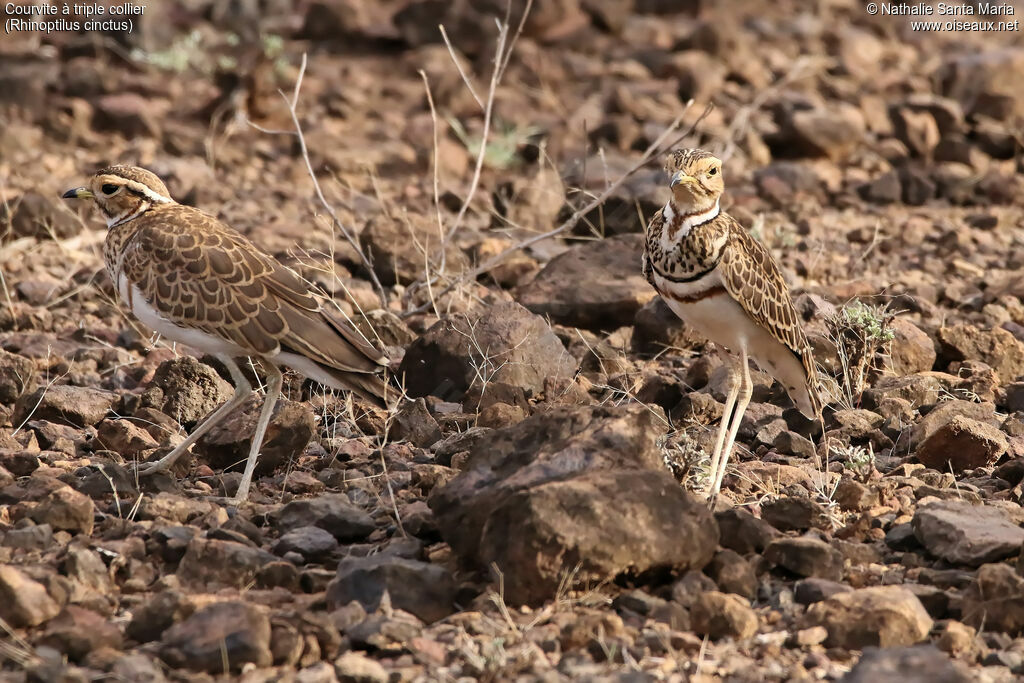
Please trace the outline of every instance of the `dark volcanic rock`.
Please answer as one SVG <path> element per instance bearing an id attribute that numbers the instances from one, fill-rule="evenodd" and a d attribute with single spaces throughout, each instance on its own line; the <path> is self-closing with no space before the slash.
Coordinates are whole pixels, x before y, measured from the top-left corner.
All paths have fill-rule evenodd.
<path id="1" fill-rule="evenodd" d="M 68 605 L 60 614 L 49 622 L 41 642 L 64 654 L 73 661 L 80 662 L 91 652 L 104 647 L 116 649 L 121 649 L 122 637 L 120 630 L 113 624 L 96 612 L 74 605 Z"/>
<path id="2" fill-rule="evenodd" d="M 506 598 L 516 603 L 538 603 L 552 596 L 564 573 L 579 564 L 578 581 L 606 580 L 626 571 L 639 572 L 658 567 L 701 568 L 710 560 L 717 546 L 718 530 L 705 505 L 687 495 L 666 470 L 657 445 L 661 427 L 648 408 L 634 404 L 613 407 L 556 408 L 485 436 L 473 449 L 461 473 L 429 498 L 442 535 L 463 559 L 483 568 L 495 563 L 505 575 Z"/>
<path id="3" fill-rule="evenodd" d="M 265 611 L 259 607 L 245 602 L 219 602 L 200 609 L 186 619 L 166 630 L 160 644 L 160 658 L 173 667 L 223 674 L 225 662 L 233 672 L 240 670 L 245 664 L 253 663 L 260 667 L 269 666 L 272 662 L 270 647 L 271 630 L 270 621 Z"/>
<path id="4" fill-rule="evenodd" d="M 177 570 L 177 575 L 183 584 L 205 588 L 211 583 L 237 587 L 244 586 L 253 579 L 261 566 L 278 559 L 270 553 L 238 542 L 205 539 L 197 537 L 191 540 Z"/>
<path id="5" fill-rule="evenodd" d="M 261 448 L 255 471 L 257 476 L 265 475 L 288 463 L 300 455 L 312 437 L 315 429 L 314 416 L 308 403 L 300 403 L 280 398 L 275 405 Z M 198 440 L 195 449 L 209 466 L 215 469 L 243 469 L 248 456 L 254 431 L 263 403 L 263 397 L 253 396 Z"/>
<path id="6" fill-rule="evenodd" d="M 363 540 L 372 533 L 376 526 L 369 514 L 357 507 L 344 494 L 327 494 L 315 498 L 296 500 L 287 504 L 276 514 L 275 524 L 280 531 L 285 532 L 305 526 L 316 526 L 329 532 L 342 543 Z"/>
<path id="7" fill-rule="evenodd" d="M 715 513 L 720 531 L 722 546 L 733 550 L 743 555 L 755 552 L 763 552 L 770 542 L 780 535 L 779 531 L 763 520 L 740 508 L 734 508 Z"/>
<path id="8" fill-rule="evenodd" d="M 657 294 L 643 276 L 639 267 L 643 246 L 643 235 L 624 235 L 606 239 L 583 243 L 552 259 L 532 281 L 518 290 L 517 300 L 532 311 L 548 317 L 559 324 L 597 330 L 610 330 L 631 324 L 638 311 Z"/>
<path id="9" fill-rule="evenodd" d="M 973 505 L 969 503 L 955 500 L 930 503 L 919 508 L 912 521 L 914 533 L 923 546 L 933 555 L 956 565 L 978 566 L 1018 554 L 1024 542 L 1024 530 L 1011 520 L 1006 513 L 999 508 Z"/>
<path id="10" fill-rule="evenodd" d="M 413 401 L 407 401 L 402 404 L 391 420 L 389 434 L 392 441 L 406 440 L 418 447 L 428 447 L 442 438 L 441 430 L 436 420 L 429 412 L 423 398 L 419 398 Z"/>
<path id="11" fill-rule="evenodd" d="M 773 564 L 805 577 L 818 577 L 837 581 L 841 578 L 843 569 L 843 558 L 838 551 L 825 542 L 810 536 L 796 538 L 784 537 L 774 540 L 765 548 L 764 557 Z"/>
<path id="12" fill-rule="evenodd" d="M 274 545 L 272 551 L 279 556 L 291 552 L 295 552 L 302 556 L 305 561 L 310 562 L 319 560 L 328 556 L 338 548 L 338 542 L 332 534 L 325 530 L 315 526 L 296 527 L 283 535 Z"/>
<path id="13" fill-rule="evenodd" d="M 911 647 L 901 647 L 885 648 L 865 647 L 862 657 L 849 673 L 841 679 L 842 683 L 968 683 L 971 679 L 953 665 L 949 657 L 933 645 L 927 644 Z"/>
<path id="14" fill-rule="evenodd" d="M 794 587 L 794 601 L 806 605 L 822 601 L 840 592 L 848 592 L 853 589 L 848 585 L 825 579 L 812 577 L 797 581 Z"/>
<path id="15" fill-rule="evenodd" d="M 363 558 L 346 558 L 339 564 L 336 578 L 328 585 L 327 600 L 332 608 L 344 606 L 355 599 L 371 612 L 378 608 L 385 592 L 389 595 L 392 607 L 406 611 L 429 623 L 444 618 L 453 612 L 456 588 L 455 582 L 450 573 L 442 567 L 424 562 L 387 555 L 376 555 Z"/>
<path id="16" fill-rule="evenodd" d="M 407 390 L 411 396 L 424 396 L 430 394 L 446 399 L 461 400 L 468 392 L 478 398 L 482 387 L 479 380 L 482 372 L 490 383 L 499 383 L 522 388 L 528 395 L 542 392 L 546 378 L 572 379 L 578 365 L 543 318 L 528 311 L 517 303 L 502 303 L 486 309 L 482 315 L 468 318 L 463 315 L 454 315 L 438 322 L 408 348 L 398 374 L 404 374 Z"/>

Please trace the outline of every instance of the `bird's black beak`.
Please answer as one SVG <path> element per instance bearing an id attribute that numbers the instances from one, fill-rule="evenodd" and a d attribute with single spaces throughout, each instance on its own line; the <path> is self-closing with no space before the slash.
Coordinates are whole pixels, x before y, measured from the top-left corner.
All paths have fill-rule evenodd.
<path id="1" fill-rule="evenodd" d="M 81 187 L 77 188 L 74 188 L 67 191 L 62 195 L 62 198 L 67 199 L 90 199 L 94 197 L 93 193 L 87 187 Z"/>
<path id="2" fill-rule="evenodd" d="M 690 176 L 686 175 L 683 171 L 678 171 L 671 177 L 670 187 L 674 187 L 682 183 L 694 182 L 694 179 Z"/>

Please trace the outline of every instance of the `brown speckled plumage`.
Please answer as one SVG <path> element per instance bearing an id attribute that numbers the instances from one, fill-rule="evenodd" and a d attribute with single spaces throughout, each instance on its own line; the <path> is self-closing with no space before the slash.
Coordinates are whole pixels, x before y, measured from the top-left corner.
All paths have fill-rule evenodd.
<path id="1" fill-rule="evenodd" d="M 780 380 L 803 412 L 820 417 L 822 406 L 815 362 L 782 274 L 771 254 L 734 219 L 718 207 L 724 187 L 721 161 L 705 150 L 693 149 L 672 152 L 666 160 L 666 171 L 671 175 L 672 200 L 652 217 L 647 228 L 642 268 L 646 278 L 680 317 L 711 338 L 747 359 L 748 355 Z M 728 403 L 713 462 L 724 452 L 726 460 L 735 435 L 735 427 L 725 441 L 726 425 L 731 407 Z M 749 387 L 743 389 L 737 407 L 737 426 L 749 397 Z M 717 492 L 725 464 L 708 490 Z M 744 381 L 749 383 L 749 374 L 744 361 L 739 369 L 745 374 Z"/>
<path id="2" fill-rule="evenodd" d="M 328 311 L 310 291 L 308 285 L 294 273 L 215 218 L 193 208 L 177 204 L 163 204 L 152 207 L 141 217 L 110 229 L 105 250 L 106 264 L 113 280 L 123 277 L 140 288 L 148 303 L 169 320 L 181 326 L 196 328 L 237 345 L 249 355 L 266 356 L 285 350 L 300 353 L 321 364 L 346 372 L 371 373 L 378 371 L 384 356 Z M 126 304 L 130 310 L 134 303 L 129 299 Z"/>
<path id="3" fill-rule="evenodd" d="M 236 385 L 236 396 L 214 413 L 166 457 L 139 470 L 142 474 L 168 469 L 196 438 L 222 419 L 252 391 L 234 358 L 250 355 L 263 361 L 268 375 L 267 397 L 258 421 L 249 458 L 236 498 L 245 499 L 261 442 L 280 388 L 281 375 L 277 365 L 286 365 L 331 387 L 351 390 L 381 405 L 386 400 L 387 386 L 377 373 L 387 364 L 387 358 L 327 304 L 298 275 L 213 216 L 174 202 L 160 178 L 143 168 L 113 165 L 94 174 L 88 186 L 68 191 L 65 198 L 94 199 L 110 228 L 103 249 L 106 268 L 124 304 L 133 315 L 169 338 L 217 356 L 231 372 Z"/>
<path id="4" fill-rule="evenodd" d="M 677 299 L 670 290 L 661 291 L 654 280 L 654 267 L 663 275 L 678 278 L 688 278 L 701 273 L 720 273 L 726 291 L 756 323 L 771 333 L 774 338 L 788 347 L 803 365 L 815 412 L 820 412 L 821 408 L 816 367 L 811 349 L 794 308 L 788 287 L 774 259 L 764 246 L 756 240 L 730 215 L 722 213 L 708 222 L 693 229 L 678 249 L 666 253 L 659 243 L 666 226 L 660 209 L 652 219 L 648 227 L 644 260 L 644 275 L 663 296 Z"/>

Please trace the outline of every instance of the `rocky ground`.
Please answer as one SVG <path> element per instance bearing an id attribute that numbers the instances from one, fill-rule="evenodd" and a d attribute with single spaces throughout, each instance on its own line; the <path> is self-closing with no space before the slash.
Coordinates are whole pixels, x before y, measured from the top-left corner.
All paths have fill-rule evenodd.
<path id="1" fill-rule="evenodd" d="M 4 35 L 0 54 L 0 681 L 203 681 L 691 680 L 1008 681 L 1024 676 L 1024 306 L 1021 166 L 1024 54 L 1020 33 L 913 33 L 904 18 L 868 15 L 854 0 L 767 3 L 639 0 L 535 0 L 518 34 L 523 5 L 515 3 L 502 39 L 492 17 L 507 17 L 502 3 L 338 0 L 150 3 L 130 33 Z M 201 440 L 180 472 L 138 481 L 132 464 L 169 448 L 232 391 L 216 361 L 162 343 L 118 307 L 101 263 L 102 223 L 57 198 L 94 170 L 112 162 L 139 162 L 165 178 L 174 197 L 220 216 L 326 290 L 388 349 L 410 398 L 392 415 L 291 377 L 268 434 L 251 503 L 237 508 L 217 501 L 236 487 L 259 400 Z M 722 358 L 672 316 L 639 274 L 640 230 L 668 193 L 657 157 L 618 183 L 667 129 L 669 143 L 696 124 L 682 144 L 706 146 L 726 158 L 727 206 L 780 260 L 833 395 L 823 426 L 801 419 L 780 387 L 760 373 L 722 496 L 713 512 L 698 498 L 725 393 Z M 297 138 L 289 106 L 304 53 L 309 57 L 295 110 L 305 138 Z M 356 234 L 365 260 L 341 231 Z"/>

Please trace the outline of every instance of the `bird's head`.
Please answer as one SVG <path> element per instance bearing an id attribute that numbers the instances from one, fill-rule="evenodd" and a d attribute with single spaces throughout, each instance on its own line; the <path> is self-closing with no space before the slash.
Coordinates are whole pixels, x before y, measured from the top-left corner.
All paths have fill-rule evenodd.
<path id="1" fill-rule="evenodd" d="M 88 185 L 68 190 L 62 196 L 69 199 L 92 199 L 105 217 L 108 228 L 139 216 L 155 204 L 175 204 L 163 182 L 153 173 L 143 168 L 130 166 L 112 166 L 100 170 L 90 178 Z"/>
<path id="2" fill-rule="evenodd" d="M 724 192 L 724 184 L 722 176 L 722 161 L 713 155 L 701 149 L 681 149 L 671 152 L 666 161 L 665 168 L 671 179 L 670 184 L 673 195 L 673 203 L 681 212 L 692 212 L 711 208 Z"/>

